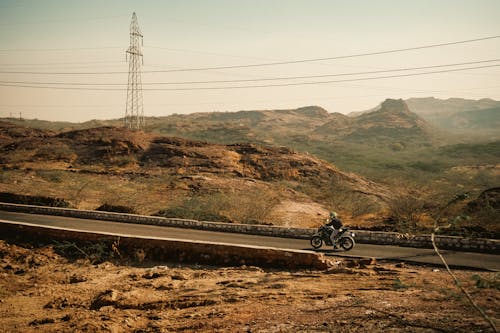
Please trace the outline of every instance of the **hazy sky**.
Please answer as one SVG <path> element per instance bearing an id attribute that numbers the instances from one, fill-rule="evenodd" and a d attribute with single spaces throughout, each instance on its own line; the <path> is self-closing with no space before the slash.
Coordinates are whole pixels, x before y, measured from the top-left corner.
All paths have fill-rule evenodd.
<path id="1" fill-rule="evenodd" d="M 331 112 L 347 113 L 372 108 L 386 98 L 435 97 L 491 98 L 500 100 L 500 66 L 452 72 L 393 78 L 364 80 L 368 78 L 483 66 L 500 65 L 498 61 L 406 71 L 279 80 L 182 84 L 178 82 L 207 81 L 227 81 L 343 74 L 457 64 L 500 59 L 500 38 L 431 48 L 368 56 L 268 66 L 179 72 L 148 73 L 147 71 L 232 66 L 335 57 L 408 48 L 475 39 L 500 35 L 500 1 L 496 0 L 352 0 L 348 1 L 326 0 L 168 0 L 160 1 L 88 0 L 84 1 L 64 0 L 0 0 L 0 117 L 17 116 L 40 119 L 77 121 L 116 118 L 124 116 L 128 65 L 124 55 L 129 43 L 129 26 L 132 13 L 136 12 L 144 38 L 144 64 L 142 77 L 144 92 L 144 111 L 146 116 L 160 116 L 178 113 L 294 108 L 309 105 L 319 105 Z M 345 81 L 316 84 L 236 89 L 194 90 L 201 88 L 280 84 L 341 80 Z M 8 84 L 51 87 L 47 89 L 4 86 Z M 102 90 L 60 90 L 53 87 L 70 87 Z M 38 72 L 88 74 L 32 74 Z M 4 72 L 32 72 L 27 74 Z M 102 74 L 111 71 L 119 74 Z M 189 90 L 164 90 L 180 88 Z M 166 85 L 153 83 L 177 83 Z"/>

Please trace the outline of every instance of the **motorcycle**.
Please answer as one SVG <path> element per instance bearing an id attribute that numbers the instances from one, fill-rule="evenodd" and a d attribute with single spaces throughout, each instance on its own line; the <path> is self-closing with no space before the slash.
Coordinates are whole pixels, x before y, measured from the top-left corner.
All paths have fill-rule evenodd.
<path id="1" fill-rule="evenodd" d="M 323 243 L 326 245 L 333 246 L 330 237 L 333 230 L 329 226 L 324 225 L 319 227 L 315 234 L 311 237 L 310 242 L 311 246 L 315 249 L 318 249 L 322 247 Z M 341 248 L 346 251 L 350 250 L 354 247 L 355 243 L 354 239 L 355 237 L 355 233 L 350 231 L 348 227 L 341 227 L 336 237 L 337 242 L 337 246 Z"/>

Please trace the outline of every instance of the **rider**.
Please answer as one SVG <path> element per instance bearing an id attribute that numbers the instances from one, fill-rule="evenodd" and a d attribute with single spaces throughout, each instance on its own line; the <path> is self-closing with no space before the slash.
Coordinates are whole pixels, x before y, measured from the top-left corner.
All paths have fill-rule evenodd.
<path id="1" fill-rule="evenodd" d="M 342 222 L 338 217 L 337 213 L 333 211 L 332 211 L 329 216 L 328 222 L 326 225 L 332 228 L 332 232 L 330 236 L 331 241 L 334 248 L 336 247 L 336 239 L 335 239 L 339 232 L 339 229 L 343 226 Z"/>

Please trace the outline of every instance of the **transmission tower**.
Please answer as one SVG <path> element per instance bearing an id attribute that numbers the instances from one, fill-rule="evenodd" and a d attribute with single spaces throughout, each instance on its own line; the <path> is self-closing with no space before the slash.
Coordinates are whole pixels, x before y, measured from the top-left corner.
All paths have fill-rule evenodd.
<path id="1" fill-rule="evenodd" d="M 130 25 L 130 45 L 126 52 L 126 57 L 129 63 L 127 95 L 126 110 L 124 122 L 125 122 L 125 127 L 132 129 L 142 129 L 144 126 L 143 103 L 141 73 L 141 66 L 143 63 L 143 57 L 141 49 L 143 38 L 139 26 L 136 14 L 134 11 Z"/>

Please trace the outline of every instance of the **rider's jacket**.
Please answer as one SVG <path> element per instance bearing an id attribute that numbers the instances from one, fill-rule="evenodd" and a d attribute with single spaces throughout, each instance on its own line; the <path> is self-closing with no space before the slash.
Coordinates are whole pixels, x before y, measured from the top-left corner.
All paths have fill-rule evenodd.
<path id="1" fill-rule="evenodd" d="M 328 226 L 332 226 L 333 228 L 338 229 L 343 226 L 343 225 L 340 219 L 336 218 L 332 218 L 326 225 Z"/>

